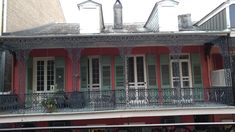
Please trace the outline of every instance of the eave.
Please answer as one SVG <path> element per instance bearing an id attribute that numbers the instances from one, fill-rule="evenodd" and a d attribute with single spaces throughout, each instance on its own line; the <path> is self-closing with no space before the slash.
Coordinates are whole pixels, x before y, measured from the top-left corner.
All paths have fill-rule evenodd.
<path id="1" fill-rule="evenodd" d="M 137 47 L 150 46 L 183 45 L 202 45 L 209 42 L 214 43 L 219 39 L 228 36 L 228 32 L 177 32 L 175 33 L 143 33 L 113 34 L 91 34 L 81 35 L 83 34 L 75 35 L 61 35 L 39 36 L 6 36 L 0 37 L 0 41 L 2 42 L 2 47 L 10 47 L 13 49 L 33 49 L 56 48 L 79 48 L 110 47 Z"/>

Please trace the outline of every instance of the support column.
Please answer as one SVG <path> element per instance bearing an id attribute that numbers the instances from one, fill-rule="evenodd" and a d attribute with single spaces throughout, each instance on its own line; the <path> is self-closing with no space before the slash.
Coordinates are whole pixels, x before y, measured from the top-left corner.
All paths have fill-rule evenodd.
<path id="1" fill-rule="evenodd" d="M 231 73 L 234 71 L 232 71 L 233 69 L 231 63 L 231 59 L 229 45 L 229 38 L 227 37 L 225 37 L 220 40 L 219 45 L 222 55 L 224 63 L 224 68 L 225 82 L 226 88 L 223 90 L 224 89 L 219 89 L 222 90 L 224 93 L 225 95 L 223 96 L 227 97 L 222 101 L 225 102 L 227 104 L 228 104 L 232 105 L 233 103 L 233 94 L 232 81 L 232 77 Z"/>
<path id="2" fill-rule="evenodd" d="M 179 64 L 180 66 L 180 56 L 182 52 L 182 47 L 178 42 L 177 37 L 173 36 L 173 39 L 172 43 L 169 47 L 170 53 L 170 57 L 169 55 L 170 59 L 169 60 L 170 62 L 171 63 L 171 57 L 178 62 L 178 65 L 173 65 L 171 66 L 173 67 L 169 67 L 174 69 L 173 74 L 174 76 L 175 74 L 178 79 L 179 77 L 178 83 L 172 91 L 174 93 L 176 93 L 176 95 L 173 95 L 176 97 L 173 99 L 180 100 L 181 100 L 182 97 L 181 92 L 182 88 L 181 90 L 181 82 Z M 173 81 L 171 80 L 170 80 L 171 82 L 170 83 Z M 180 102 L 181 101 L 177 102 L 180 103 Z M 172 65 L 170 64 L 170 66 Z"/>
<path id="3" fill-rule="evenodd" d="M 29 49 L 19 49 L 21 50 L 17 50 L 16 53 L 16 57 L 18 65 L 18 92 L 20 99 L 21 104 L 23 101 L 24 103 L 24 99 L 25 95 L 24 96 L 26 89 L 26 87 L 27 83 L 26 85 L 27 80 L 26 82 L 27 63 L 30 51 Z"/>
<path id="4" fill-rule="evenodd" d="M 128 83 L 128 67 L 127 62 L 128 58 L 132 51 L 132 48 L 130 47 L 121 47 L 123 48 L 119 48 L 119 51 L 123 61 L 124 71 L 124 76 L 123 74 L 124 78 L 124 87 L 127 99 L 128 102 L 129 99 L 128 92 L 129 88 Z"/>
<path id="5" fill-rule="evenodd" d="M 78 80 L 80 72 L 79 68 L 81 53 L 82 49 L 78 48 L 69 48 L 67 49 L 69 56 L 69 57 L 72 63 L 72 87 L 73 91 L 77 91 L 79 90 L 78 87 Z"/>
<path id="6" fill-rule="evenodd" d="M 0 50 L 0 93 L 3 92 L 4 92 L 4 80 L 5 66 L 5 52 L 2 50 Z"/>
<path id="7" fill-rule="evenodd" d="M 229 52 L 229 42 L 228 38 L 222 38 L 219 43 L 219 45 L 222 55 L 224 63 L 225 75 L 225 82 L 226 86 L 232 86 L 231 70 L 232 70 L 230 53 Z"/>

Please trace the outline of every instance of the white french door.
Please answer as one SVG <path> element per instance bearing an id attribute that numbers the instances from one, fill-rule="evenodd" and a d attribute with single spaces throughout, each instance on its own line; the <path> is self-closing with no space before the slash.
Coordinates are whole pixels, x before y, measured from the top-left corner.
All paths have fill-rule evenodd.
<path id="1" fill-rule="evenodd" d="M 34 58 L 33 61 L 33 89 L 35 93 L 47 93 L 54 92 L 55 88 L 55 65 L 54 58 Z"/>
<path id="2" fill-rule="evenodd" d="M 146 80 L 146 75 L 145 60 L 144 56 L 130 56 L 132 57 L 128 57 L 127 62 L 127 66 L 128 70 L 127 71 L 127 82 L 128 80 L 127 88 L 127 92 L 128 90 L 127 96 L 130 102 L 143 101 L 145 101 L 147 96 L 146 87 L 147 89 Z"/>
<path id="3" fill-rule="evenodd" d="M 90 91 L 100 91 L 101 79 L 100 61 L 99 57 L 90 57 L 88 60 L 88 87 Z"/>
<path id="4" fill-rule="evenodd" d="M 171 55 L 171 85 L 173 89 L 173 93 L 178 92 L 179 89 L 176 88 L 181 88 L 180 91 L 180 96 L 182 100 L 189 99 L 189 97 L 192 97 L 192 91 L 191 86 L 192 88 L 191 73 L 191 69 L 189 55 L 181 55 L 176 59 L 174 59 Z"/>

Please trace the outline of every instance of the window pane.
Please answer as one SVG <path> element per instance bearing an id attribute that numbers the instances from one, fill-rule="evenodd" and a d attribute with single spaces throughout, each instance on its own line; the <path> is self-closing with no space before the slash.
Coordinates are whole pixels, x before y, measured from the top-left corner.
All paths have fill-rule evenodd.
<path id="1" fill-rule="evenodd" d="M 98 84 L 99 82 L 99 59 L 98 58 L 94 58 L 93 60 L 92 58 L 92 78 L 93 76 L 92 80 L 93 84 Z"/>
<path id="2" fill-rule="evenodd" d="M 137 68 L 137 81 L 140 82 L 144 82 L 144 70 L 143 57 L 138 57 L 136 58 Z"/>
<path id="3" fill-rule="evenodd" d="M 44 91 L 44 61 L 37 61 L 37 91 Z"/>
<path id="4" fill-rule="evenodd" d="M 134 82 L 134 58 L 133 57 L 129 57 L 128 60 L 128 82 Z"/>
<path id="5" fill-rule="evenodd" d="M 173 77 L 179 77 L 180 72 L 179 69 L 180 71 L 179 67 L 179 63 L 177 62 L 172 62 L 172 67 Z"/>
<path id="6" fill-rule="evenodd" d="M 51 90 L 51 86 L 54 85 L 54 60 L 51 60 L 47 61 L 47 89 L 48 91 Z"/>
<path id="7" fill-rule="evenodd" d="M 188 62 L 182 62 L 182 76 L 189 76 Z"/>

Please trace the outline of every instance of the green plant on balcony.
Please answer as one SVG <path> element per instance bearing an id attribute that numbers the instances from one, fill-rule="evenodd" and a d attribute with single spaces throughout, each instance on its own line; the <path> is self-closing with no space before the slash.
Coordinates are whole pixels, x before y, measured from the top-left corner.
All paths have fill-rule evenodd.
<path id="1" fill-rule="evenodd" d="M 45 110 L 49 113 L 55 112 L 57 108 L 57 104 L 56 100 L 52 98 L 47 98 L 49 99 L 44 99 L 41 103 Z"/>

